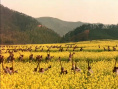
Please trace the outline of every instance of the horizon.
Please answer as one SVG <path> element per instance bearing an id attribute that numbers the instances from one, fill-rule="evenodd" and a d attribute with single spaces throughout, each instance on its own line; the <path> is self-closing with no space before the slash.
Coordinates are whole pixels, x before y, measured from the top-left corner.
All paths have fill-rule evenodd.
<path id="1" fill-rule="evenodd" d="M 16 1 L 12 0 L 8 1 L 9 0 L 3 0 L 5 1 L 1 1 L 1 3 L 2 5 L 11 9 L 25 14 L 31 16 L 35 18 L 46 17 L 51 17 L 59 19 L 65 21 L 77 22 L 94 23 L 111 24 L 118 24 L 118 12 L 116 8 L 118 8 L 118 1 L 114 0 L 103 0 L 105 1 L 99 0 L 100 1 L 94 0 L 95 1 L 91 0 L 86 1 L 84 0 L 77 0 L 73 1 L 69 0 L 61 1 L 63 0 L 52 0 L 49 2 L 46 0 L 37 0 L 31 1 L 33 0 L 28 0 L 22 1 L 24 0 Z"/>

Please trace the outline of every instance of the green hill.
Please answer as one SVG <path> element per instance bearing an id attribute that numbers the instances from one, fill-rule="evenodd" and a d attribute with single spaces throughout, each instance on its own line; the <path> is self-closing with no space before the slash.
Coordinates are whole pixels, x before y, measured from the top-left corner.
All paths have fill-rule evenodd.
<path id="1" fill-rule="evenodd" d="M 111 25 L 97 24 L 85 24 L 83 25 L 79 27 L 78 27 L 73 31 L 68 32 L 64 37 L 63 35 L 62 42 L 66 42 L 75 41 L 75 42 L 79 41 L 90 40 L 105 39 L 118 39 L 118 25 Z"/>
<path id="2" fill-rule="evenodd" d="M 53 30 L 61 36 L 62 36 L 69 32 L 70 31 L 74 30 L 75 28 L 80 26 L 84 24 L 85 23 L 79 22 L 73 22 L 63 21 L 59 19 L 50 17 L 42 17 L 40 18 L 36 18 L 38 21 L 47 27 Z"/>
<path id="3" fill-rule="evenodd" d="M 3 44 L 31 44 L 38 43 L 36 44 L 41 43 L 52 43 L 59 42 L 60 38 L 60 36 L 56 33 L 50 29 L 49 29 L 45 27 L 40 27 L 38 26 L 42 24 L 37 21 L 37 20 L 32 17 L 19 12 L 15 11 L 3 6 L 3 5 L 0 4 L 1 11 L 0 12 L 1 20 L 0 29 L 1 27 L 0 32 L 0 38 L 1 36 L 0 43 Z"/>

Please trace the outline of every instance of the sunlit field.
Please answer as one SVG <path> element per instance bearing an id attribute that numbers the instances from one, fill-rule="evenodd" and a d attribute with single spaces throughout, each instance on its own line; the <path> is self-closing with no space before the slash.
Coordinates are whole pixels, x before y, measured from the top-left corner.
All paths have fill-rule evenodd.
<path id="1" fill-rule="evenodd" d="M 2 63 L 0 64 L 1 68 L 0 74 L 1 76 L 1 89 L 118 89 L 118 75 L 115 73 L 113 73 L 114 66 L 118 67 L 118 40 L 108 40 L 98 41 L 95 40 L 91 41 L 86 41 L 69 43 L 49 44 L 37 44 L 17 45 L 1 45 L 1 55 L 4 56 L 4 63 L 3 61 L 4 66 L 12 67 L 12 62 L 7 63 L 7 58 L 9 54 L 8 50 L 13 51 L 14 57 L 15 58 L 14 63 L 14 70 L 18 70 L 18 73 L 8 74 L 10 73 L 5 73 L 2 68 Z M 45 69 L 46 68 L 50 65 L 52 67 L 42 73 L 37 71 L 38 72 L 34 72 L 34 68 L 36 68 L 38 63 L 36 59 L 37 55 L 42 55 L 42 60 L 40 63 L 40 67 Z M 81 71 L 77 71 L 71 70 L 72 66 L 72 61 L 73 59 L 73 63 L 77 65 L 77 67 L 81 69 Z M 50 56 L 55 56 L 50 60 L 52 61 L 46 62 L 45 60 L 48 52 L 49 54 L 50 52 Z M 60 61 L 61 59 L 61 63 L 65 70 L 66 69 L 68 73 L 66 74 L 61 74 L 61 68 Z M 68 61 L 70 52 L 75 53 L 73 56 L 71 61 Z M 89 65 L 91 68 L 93 72 L 88 74 L 88 62 L 89 60 Z M 33 59 L 30 63 L 29 58 L 29 57 L 32 53 L 33 55 Z M 24 55 L 22 61 L 18 59 L 20 55 Z M 32 49 L 31 51 L 27 50 L 23 51 L 18 49 L 28 49 L 28 48 Z M 63 48 L 62 52 L 58 50 L 60 50 L 60 48 Z M 116 47 L 116 50 L 112 49 Z M 15 53 L 14 50 L 18 50 Z M 73 50 L 74 46 L 76 48 Z M 60 60 L 59 61 L 59 56 L 60 58 Z M 82 49 L 82 50 L 79 49 L 83 48 Z M 46 50 L 50 49 L 49 50 L 49 51 Z M 109 50 L 108 48 L 109 45 Z M 116 61 L 116 66 L 115 64 Z"/>

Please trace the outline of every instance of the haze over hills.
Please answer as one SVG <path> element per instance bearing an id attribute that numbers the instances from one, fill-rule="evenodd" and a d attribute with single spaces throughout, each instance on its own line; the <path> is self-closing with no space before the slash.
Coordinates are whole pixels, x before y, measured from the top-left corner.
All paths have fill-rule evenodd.
<path id="1" fill-rule="evenodd" d="M 2 44 L 29 44 L 34 43 L 32 44 L 37 43 L 37 44 L 40 43 L 52 43 L 59 42 L 60 38 L 60 36 L 56 33 L 50 29 L 49 29 L 45 27 L 40 27 L 41 23 L 40 23 L 35 19 L 34 18 L 19 12 L 15 11 L 3 6 L 3 5 L 0 4 L 1 12 L 0 14 L 1 16 L 0 37 L 1 37 L 0 42 Z"/>
<path id="2" fill-rule="evenodd" d="M 65 42 L 78 41 L 93 40 L 102 39 L 118 39 L 118 25 L 112 25 L 112 24 L 110 25 L 98 23 L 94 23 L 92 24 L 88 23 L 76 22 L 71 22 L 63 21 L 59 19 L 50 17 L 40 17 L 42 18 L 37 18 L 38 21 L 49 28 L 50 28 L 56 32 L 61 36 L 63 36 L 61 40 L 61 42 Z"/>
<path id="3" fill-rule="evenodd" d="M 61 36 L 62 36 L 69 32 L 70 31 L 74 30 L 75 28 L 80 26 L 84 24 L 83 22 L 74 22 L 64 21 L 56 18 L 50 17 L 41 17 L 39 18 L 35 18 L 43 25 L 44 25 L 49 28 L 53 30 Z"/>
<path id="4" fill-rule="evenodd" d="M 91 24 L 79 22 L 73 22 L 63 21 L 56 18 L 49 17 L 45 17 L 37 18 L 37 20 L 34 18 L 25 14 L 12 10 L 0 4 L 1 11 L 0 16 L 1 14 L 0 34 L 1 40 L 0 38 L 0 43 L 3 44 L 33 44 L 46 43 L 67 42 L 76 41 L 74 42 L 81 41 L 89 40 L 106 39 L 117 39 L 118 41 L 118 25 L 113 25 L 95 24 Z M 59 37 L 62 36 L 64 37 Z M 60 40 L 61 38 L 61 42 Z"/>

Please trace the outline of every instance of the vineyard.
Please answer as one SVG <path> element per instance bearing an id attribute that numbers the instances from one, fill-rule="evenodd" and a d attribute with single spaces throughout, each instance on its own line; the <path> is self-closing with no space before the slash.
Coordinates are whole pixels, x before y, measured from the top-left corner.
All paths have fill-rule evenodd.
<path id="1" fill-rule="evenodd" d="M 94 41 L 85 41 L 69 43 L 46 44 L 37 44 L 17 45 L 1 45 L 0 48 L 0 56 L 1 54 L 0 61 L 1 59 L 0 68 L 1 66 L 0 75 L 1 75 L 0 80 L 1 78 L 0 85 L 1 89 L 118 89 L 118 40 L 105 40 L 101 41 L 97 40 L 92 40 Z M 4 71 L 7 65 L 7 67 L 11 67 L 17 72 L 10 72 L 12 73 L 6 72 Z M 13 60 L 8 59 L 11 57 Z"/>

